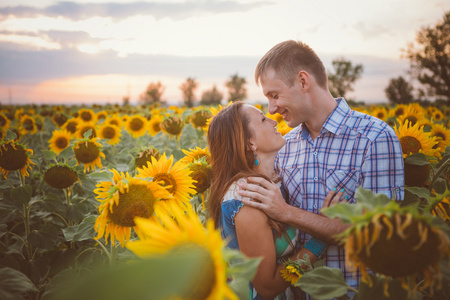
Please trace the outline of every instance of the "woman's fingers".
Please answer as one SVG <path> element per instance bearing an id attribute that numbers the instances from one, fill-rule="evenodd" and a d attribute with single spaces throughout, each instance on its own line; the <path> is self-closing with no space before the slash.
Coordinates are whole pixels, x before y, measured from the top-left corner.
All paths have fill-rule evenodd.
<path id="1" fill-rule="evenodd" d="M 331 206 L 336 204 L 340 202 L 347 202 L 348 198 L 348 196 L 343 197 L 345 190 L 345 189 L 341 188 L 343 189 L 338 190 L 335 188 L 329 192 L 325 198 L 323 203 L 322 208 L 330 207 Z"/>

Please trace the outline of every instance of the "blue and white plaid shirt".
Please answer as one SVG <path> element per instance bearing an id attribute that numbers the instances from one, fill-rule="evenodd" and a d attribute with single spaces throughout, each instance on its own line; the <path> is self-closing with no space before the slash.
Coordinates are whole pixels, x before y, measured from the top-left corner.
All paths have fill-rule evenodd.
<path id="1" fill-rule="evenodd" d="M 283 178 L 283 183 L 289 192 L 290 204 L 310 212 L 319 213 L 326 195 L 334 188 L 345 189 L 344 196 L 348 196 L 348 202 L 353 204 L 356 188 L 361 186 L 374 192 L 386 194 L 390 198 L 400 200 L 404 199 L 404 169 L 401 145 L 393 129 L 384 122 L 372 116 L 352 110 L 343 98 L 337 98 L 338 105 L 325 122 L 318 137 L 313 141 L 307 128 L 301 124 L 286 134 L 287 143 L 277 155 L 275 162 L 275 168 Z M 327 266 L 341 269 L 348 284 L 353 287 L 357 287 L 359 280 L 359 274 L 350 273 L 346 268 L 344 247 L 330 246 L 325 257 Z M 303 232 L 300 236 L 302 242 L 306 242 L 311 236 Z"/>

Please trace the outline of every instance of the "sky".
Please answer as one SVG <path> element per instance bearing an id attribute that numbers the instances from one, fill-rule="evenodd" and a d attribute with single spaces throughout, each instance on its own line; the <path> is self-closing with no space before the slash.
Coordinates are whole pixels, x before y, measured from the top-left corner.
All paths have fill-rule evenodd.
<path id="1" fill-rule="evenodd" d="M 236 73 L 247 80 L 248 101 L 266 103 L 265 98 L 254 80 L 254 70 L 260 58 L 277 43 L 290 39 L 299 40 L 311 46 L 323 61 L 327 71 L 333 71 L 331 60 L 342 57 L 364 67 L 362 77 L 354 85 L 355 90 L 347 95 L 352 99 L 369 103 L 382 103 L 387 101 L 384 91 L 391 79 L 400 76 L 408 78 L 409 61 L 401 55 L 422 27 L 435 25 L 450 8 L 450 0 L 384 0 L 372 1 L 350 0 L 333 1 L 327 0 L 272 0 L 162 0 L 158 1 L 132 0 L 55 1 L 51 0 L 1 0 L 0 5 L 0 104 L 120 104 L 124 96 L 129 96 L 132 104 L 136 104 L 149 83 L 160 81 L 166 88 L 162 98 L 170 104 L 182 104 L 181 84 L 189 77 L 194 78 L 199 84 L 196 95 L 199 100 L 202 92 L 215 86 L 227 97 L 226 81 Z"/>

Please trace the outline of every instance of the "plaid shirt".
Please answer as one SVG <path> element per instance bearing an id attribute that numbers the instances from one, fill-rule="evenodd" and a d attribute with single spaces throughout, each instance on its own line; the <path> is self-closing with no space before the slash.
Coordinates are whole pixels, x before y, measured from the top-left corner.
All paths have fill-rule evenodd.
<path id="1" fill-rule="evenodd" d="M 319 213 L 326 195 L 334 188 L 345 189 L 344 196 L 348 196 L 348 203 L 354 202 L 355 189 L 360 186 L 378 193 L 386 194 L 390 198 L 400 200 L 404 199 L 404 169 L 401 145 L 393 129 L 382 121 L 372 116 L 351 110 L 344 98 L 337 98 L 338 105 L 325 122 L 318 137 L 313 141 L 305 125 L 301 125 L 291 130 L 286 136 L 287 142 L 277 155 L 275 162 L 275 168 L 283 178 L 283 183 L 289 192 L 290 204 L 313 213 Z M 359 280 L 359 274 L 350 273 L 344 264 L 345 258 L 344 247 L 330 246 L 327 251 L 325 265 L 341 269 L 348 284 L 353 287 L 357 287 Z M 303 232 L 300 237 L 302 242 L 306 242 L 311 236 Z"/>

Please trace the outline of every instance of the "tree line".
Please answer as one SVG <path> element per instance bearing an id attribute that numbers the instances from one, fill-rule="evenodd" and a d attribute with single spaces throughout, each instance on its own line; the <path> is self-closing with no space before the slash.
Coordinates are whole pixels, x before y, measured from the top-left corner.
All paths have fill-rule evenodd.
<path id="1" fill-rule="evenodd" d="M 410 68 L 407 73 L 409 80 L 402 76 L 390 79 L 389 83 L 384 92 L 390 103 L 397 104 L 406 104 L 414 101 L 425 102 L 433 100 L 439 103 L 450 105 L 450 11 L 444 13 L 443 19 L 438 21 L 436 25 L 423 27 L 417 32 L 415 43 L 411 42 L 402 52 L 404 57 L 410 59 Z M 335 97 L 344 97 L 351 102 L 355 101 L 346 97 L 349 92 L 353 91 L 355 82 L 361 78 L 364 68 L 362 64 L 354 64 L 342 56 L 331 61 L 333 70 L 327 72 L 330 93 Z M 223 93 L 219 91 L 215 84 L 211 89 L 203 91 L 200 100 L 196 98 L 196 91 L 198 87 L 198 83 L 195 78 L 188 77 L 179 87 L 182 93 L 183 102 L 188 108 L 198 104 L 203 105 L 215 105 L 220 104 L 224 97 Z M 228 90 L 228 101 L 243 100 L 247 98 L 246 79 L 235 73 L 224 83 Z M 140 96 L 140 102 L 146 104 L 159 103 L 163 102 L 162 96 L 166 87 L 159 82 L 151 82 Z M 129 98 L 124 98 L 124 102 L 129 100 Z M 413 87 L 416 82 L 418 87 Z"/>

